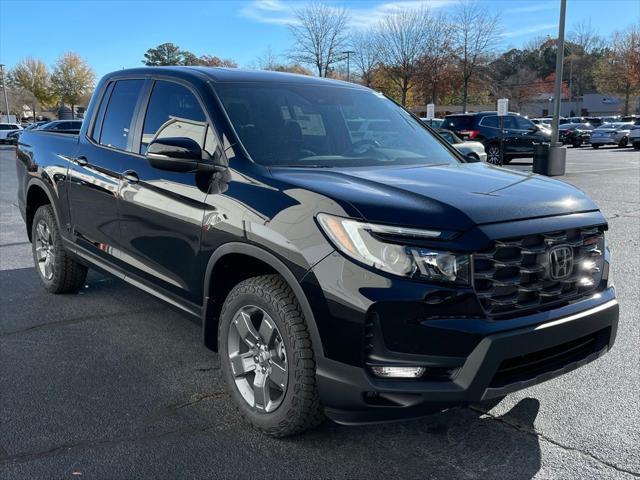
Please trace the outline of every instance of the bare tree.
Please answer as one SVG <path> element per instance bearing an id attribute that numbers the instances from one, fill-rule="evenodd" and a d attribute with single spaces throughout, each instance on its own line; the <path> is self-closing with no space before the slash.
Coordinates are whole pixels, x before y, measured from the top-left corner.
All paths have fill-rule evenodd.
<path id="1" fill-rule="evenodd" d="M 454 17 L 455 33 L 454 37 L 456 54 L 459 62 L 462 75 L 463 98 L 462 103 L 463 111 L 466 110 L 470 83 L 481 68 L 488 62 L 498 43 L 500 31 L 500 20 L 498 14 L 492 14 L 478 3 L 474 1 L 469 1 L 460 4 Z"/>
<path id="2" fill-rule="evenodd" d="M 400 90 L 402 104 L 407 105 L 407 94 L 416 81 L 420 66 L 420 60 L 426 52 L 434 49 L 438 30 L 437 17 L 432 16 L 429 10 L 422 8 L 400 8 L 387 16 L 380 21 L 377 38 L 377 44 L 384 70 L 389 78 Z"/>
<path id="3" fill-rule="evenodd" d="M 304 7 L 294 10 L 296 22 L 290 25 L 290 31 L 296 44 L 290 54 L 291 60 L 304 64 L 313 65 L 317 70 L 319 76 L 326 77 L 332 65 L 341 60 L 343 56 L 342 52 L 347 44 L 347 25 L 349 18 L 349 11 L 344 8 L 336 8 L 318 3 L 312 3 Z"/>
<path id="4" fill-rule="evenodd" d="M 430 27 L 429 39 L 427 47 L 419 61 L 419 82 L 422 92 L 423 99 L 427 104 L 430 101 L 437 104 L 442 92 L 446 91 L 448 86 L 444 82 L 450 82 L 455 69 L 451 62 L 453 25 L 443 13 L 434 17 L 433 21 Z"/>
<path id="5" fill-rule="evenodd" d="M 366 30 L 358 30 L 352 34 L 350 42 L 351 47 L 354 52 L 352 58 L 364 85 L 370 87 L 373 82 L 373 76 L 375 69 L 380 64 L 380 57 L 375 35 L 374 31 Z"/>

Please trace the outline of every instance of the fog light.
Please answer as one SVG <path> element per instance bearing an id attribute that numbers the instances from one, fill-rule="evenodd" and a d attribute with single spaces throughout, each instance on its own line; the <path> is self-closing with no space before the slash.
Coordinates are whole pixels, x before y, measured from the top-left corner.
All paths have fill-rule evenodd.
<path id="1" fill-rule="evenodd" d="M 371 367 L 374 374 L 379 377 L 388 378 L 415 378 L 419 377 L 427 370 L 423 367 L 411 367 L 379 366 Z"/>

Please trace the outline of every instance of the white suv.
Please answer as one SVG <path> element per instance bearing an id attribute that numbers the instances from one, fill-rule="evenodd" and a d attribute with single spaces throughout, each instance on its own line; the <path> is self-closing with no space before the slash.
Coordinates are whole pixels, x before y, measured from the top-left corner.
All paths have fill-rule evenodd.
<path id="1" fill-rule="evenodd" d="M 629 143 L 633 146 L 634 149 L 639 150 L 640 150 L 640 121 L 638 121 L 633 127 L 632 125 L 628 138 Z"/>
<path id="2" fill-rule="evenodd" d="M 20 125 L 12 123 L 0 123 L 0 143 L 3 144 L 7 142 L 7 135 L 13 131 L 22 130 L 22 128 Z"/>

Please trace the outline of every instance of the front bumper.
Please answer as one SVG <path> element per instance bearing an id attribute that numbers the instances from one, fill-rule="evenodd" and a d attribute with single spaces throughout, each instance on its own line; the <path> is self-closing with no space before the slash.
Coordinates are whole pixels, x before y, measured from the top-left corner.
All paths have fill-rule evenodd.
<path id="1" fill-rule="evenodd" d="M 619 309 L 614 292 L 612 287 L 584 304 L 591 306 L 584 310 L 539 324 L 489 334 L 484 337 L 456 369 L 448 359 L 450 378 L 433 378 L 406 380 L 376 378 L 366 369 L 327 359 L 318 359 L 317 376 L 321 399 L 326 408 L 326 414 L 336 422 L 348 424 L 381 422 L 421 416 L 451 407 L 503 396 L 514 391 L 548 380 L 582 366 L 607 352 L 614 344 L 617 329 Z M 593 306 L 598 299 L 605 300 Z"/>

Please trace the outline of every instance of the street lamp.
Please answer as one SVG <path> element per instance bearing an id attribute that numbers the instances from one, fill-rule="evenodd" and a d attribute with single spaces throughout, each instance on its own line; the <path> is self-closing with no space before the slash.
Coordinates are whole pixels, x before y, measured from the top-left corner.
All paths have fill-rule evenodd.
<path id="1" fill-rule="evenodd" d="M 564 51 L 564 40 L 566 7 L 566 0 L 560 0 L 560 9 L 559 28 L 557 45 L 556 68 L 555 75 L 554 98 L 551 142 L 548 160 L 550 168 L 556 175 L 564 173 L 566 157 L 566 151 L 559 142 L 559 122 L 562 94 L 562 86 Z"/>
<path id="2" fill-rule="evenodd" d="M 350 79 L 350 55 L 356 53 L 356 52 L 352 50 L 348 50 L 348 51 L 341 52 L 341 53 L 346 55 L 347 61 L 347 80 L 349 83 Z"/>
<path id="3" fill-rule="evenodd" d="M 4 78 L 4 69 L 5 65 L 4 64 L 0 64 L 0 83 L 2 83 L 2 87 L 3 89 L 5 102 L 7 122 L 9 122 L 9 110 L 6 85 Z"/>

